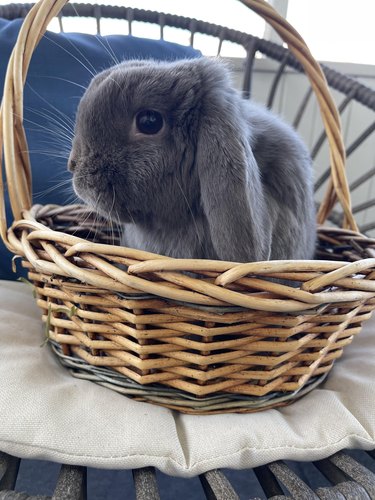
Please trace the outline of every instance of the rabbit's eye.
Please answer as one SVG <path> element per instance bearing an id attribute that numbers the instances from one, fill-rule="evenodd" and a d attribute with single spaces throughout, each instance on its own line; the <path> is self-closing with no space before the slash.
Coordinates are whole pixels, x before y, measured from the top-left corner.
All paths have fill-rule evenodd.
<path id="1" fill-rule="evenodd" d="M 136 115 L 136 126 L 138 131 L 143 134 L 152 135 L 156 134 L 163 128 L 164 122 L 162 115 L 158 112 L 153 110 L 143 110 Z"/>

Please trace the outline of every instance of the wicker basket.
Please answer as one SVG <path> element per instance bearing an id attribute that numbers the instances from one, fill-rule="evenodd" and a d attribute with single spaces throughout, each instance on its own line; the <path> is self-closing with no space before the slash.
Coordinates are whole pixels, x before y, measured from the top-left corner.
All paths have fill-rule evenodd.
<path id="1" fill-rule="evenodd" d="M 32 53 L 52 17 L 59 13 L 67 0 L 43 0 L 32 8 L 24 22 L 8 66 L 1 112 L 0 128 L 10 200 L 15 221 L 9 229 L 6 222 L 2 179 L 0 187 L 0 227 L 2 239 L 11 251 L 21 257 L 34 286 L 37 303 L 42 311 L 48 339 L 55 353 L 74 376 L 93 381 L 132 397 L 189 413 L 248 412 L 288 404 L 317 386 L 325 377 L 345 347 L 360 330 L 362 322 L 369 318 L 375 305 L 375 262 L 373 250 L 375 241 L 359 234 L 351 211 L 350 196 L 344 169 L 345 156 L 338 114 L 321 70 L 298 33 L 263 0 L 242 0 L 245 4 L 262 16 L 275 28 L 305 69 L 317 98 L 329 142 L 332 173 L 329 187 L 318 214 L 318 223 L 323 223 L 338 199 L 344 210 L 343 229 L 320 226 L 317 256 L 321 261 L 273 261 L 242 264 L 218 261 L 175 259 L 109 244 L 109 228 L 102 222 L 92 220 L 83 206 L 32 206 L 31 173 L 23 124 L 23 86 Z M 268 279 L 293 280 L 295 287 Z M 95 241 L 90 240 L 94 225 Z"/>

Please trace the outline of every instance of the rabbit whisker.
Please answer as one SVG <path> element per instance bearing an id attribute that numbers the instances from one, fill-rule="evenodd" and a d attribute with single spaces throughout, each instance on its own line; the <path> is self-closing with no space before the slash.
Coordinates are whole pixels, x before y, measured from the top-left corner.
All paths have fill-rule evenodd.
<path id="1" fill-rule="evenodd" d="M 46 120 L 46 124 L 51 127 L 52 131 L 58 131 L 62 136 L 62 134 L 71 140 L 74 135 L 74 129 L 73 125 L 65 121 L 63 117 L 57 116 L 52 116 L 46 109 L 40 110 L 36 110 L 35 108 L 25 107 L 29 112 L 34 114 Z"/>
<path id="2" fill-rule="evenodd" d="M 112 190 L 113 194 L 112 205 L 110 208 L 109 213 L 107 218 L 107 222 L 109 223 L 111 235 L 112 243 L 113 245 L 115 242 L 115 234 L 113 222 L 113 218 L 112 213 L 115 205 L 116 195 L 115 189 L 113 183 L 112 186 Z"/>
<path id="3" fill-rule="evenodd" d="M 42 191 L 36 192 L 35 191 L 34 195 L 40 197 L 52 192 L 63 187 L 70 185 L 69 187 L 71 188 L 71 180 L 69 179 L 65 180 L 64 180 Z"/>
<path id="4" fill-rule="evenodd" d="M 51 79 L 58 80 L 68 83 L 69 83 L 83 89 L 84 90 L 86 90 L 87 87 L 71 80 L 55 76 L 45 75 L 40 75 L 41 78 Z M 76 96 L 80 98 L 82 96 Z"/>
<path id="5" fill-rule="evenodd" d="M 121 224 L 120 216 L 119 215 L 117 209 L 115 209 L 116 215 L 116 219 L 115 219 L 117 227 L 117 229 L 119 233 L 120 243 L 122 240 L 123 235 L 124 231 L 124 227 L 123 224 Z"/>
<path id="6" fill-rule="evenodd" d="M 181 193 L 190 213 L 194 225 L 197 238 L 200 245 L 203 246 L 203 242 L 199 233 L 198 227 L 194 214 L 187 198 L 180 183 L 176 176 L 176 180 L 179 190 L 180 188 Z"/>
<path id="7" fill-rule="evenodd" d="M 103 38 L 98 35 L 96 35 L 96 37 L 98 41 L 102 46 L 107 53 L 111 58 L 115 65 L 121 64 L 120 63 L 120 62 L 116 55 L 107 38 L 108 37 L 105 37 Z M 105 45 L 103 39 L 106 42 L 107 46 Z"/>
<path id="8" fill-rule="evenodd" d="M 87 71 L 92 77 L 96 76 L 96 73 L 94 72 L 87 66 L 77 57 L 72 53 L 67 50 L 67 49 L 45 34 L 44 37 L 51 42 L 68 54 L 80 64 L 81 64 L 83 68 L 87 70 Z M 95 72 L 95 69 L 91 63 L 83 56 L 86 60 L 92 67 Z M 72 45 L 78 52 L 81 52 L 75 47 L 73 43 Z M 82 52 L 81 55 L 83 55 Z"/>
<path id="9" fill-rule="evenodd" d="M 48 125 L 47 130 L 49 130 L 48 134 L 50 138 L 48 142 L 49 144 L 52 140 L 60 145 L 64 145 L 64 147 L 69 147 L 72 142 L 73 136 L 73 132 L 70 131 L 65 127 L 57 122 L 53 122 L 48 119 L 46 125 Z"/>
<path id="10" fill-rule="evenodd" d="M 27 84 L 28 88 L 48 106 L 58 113 L 62 119 L 64 119 L 66 124 L 72 125 L 74 128 L 74 121 L 65 113 L 60 110 L 54 106 L 49 102 L 39 93 L 29 84 Z M 51 118 L 55 118 L 55 115 L 50 115 Z"/>
<path id="11" fill-rule="evenodd" d="M 46 156 L 53 158 L 62 158 L 66 160 L 68 159 L 68 155 L 64 154 L 62 154 L 52 153 L 51 151 L 35 150 L 24 150 L 20 152 L 26 153 L 26 152 L 30 154 L 38 154 Z"/>
<path id="12" fill-rule="evenodd" d="M 37 131 L 44 131 L 48 134 L 51 135 L 52 133 L 51 129 L 36 122 L 27 118 L 23 118 L 24 121 L 32 124 L 36 126 L 37 128 L 38 126 Z M 64 131 L 59 131 L 61 137 L 65 137 L 66 140 L 70 143 L 72 138 L 64 133 Z M 15 114 L 16 117 L 20 118 L 19 115 Z M 52 135 L 55 136 L 55 134 Z"/>

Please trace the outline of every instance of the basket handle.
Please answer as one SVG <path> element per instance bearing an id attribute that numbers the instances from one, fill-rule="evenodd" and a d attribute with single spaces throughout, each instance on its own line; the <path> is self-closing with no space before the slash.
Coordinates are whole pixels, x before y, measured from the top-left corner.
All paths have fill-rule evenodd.
<path id="1" fill-rule="evenodd" d="M 32 201 L 31 170 L 26 138 L 23 126 L 23 88 L 32 54 L 39 41 L 45 32 L 48 24 L 61 10 L 68 0 L 40 0 L 29 12 L 22 25 L 8 65 L 4 86 L 4 93 L 0 113 L 0 164 L 4 150 L 5 171 L 13 216 L 17 220 L 22 219 L 22 210 L 31 208 Z M 339 114 L 331 95 L 324 75 L 319 65 L 312 56 L 304 41 L 297 31 L 264 0 L 239 0 L 244 4 L 266 20 L 277 32 L 303 67 L 309 79 L 317 98 L 330 149 L 331 177 L 328 188 L 318 213 L 318 223 L 324 222 L 338 199 L 342 206 L 344 213 L 343 227 L 359 231 L 351 210 L 350 194 L 345 171 L 345 149 L 343 144 Z M 4 185 L 0 169 L 0 234 L 8 248 L 13 249 L 7 237 L 7 226 L 4 197 Z"/>
<path id="2" fill-rule="evenodd" d="M 68 0 L 41 0 L 31 8 L 23 23 L 9 61 L 4 82 L 4 89 L 0 112 L 0 166 L 4 155 L 5 173 L 10 201 L 14 219 L 18 220 L 22 218 L 22 210 L 31 208 L 32 202 L 32 194 L 31 171 L 27 142 L 23 125 L 23 90 L 30 61 L 35 48 L 44 34 L 50 21 L 60 12 Z M 5 244 L 9 250 L 14 250 L 12 245 L 8 239 L 4 192 L 5 188 L 0 168 L 0 234 Z"/>

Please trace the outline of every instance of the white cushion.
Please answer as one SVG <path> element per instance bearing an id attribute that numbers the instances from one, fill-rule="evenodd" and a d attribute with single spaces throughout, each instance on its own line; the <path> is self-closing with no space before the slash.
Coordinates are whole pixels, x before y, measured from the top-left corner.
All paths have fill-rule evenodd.
<path id="1" fill-rule="evenodd" d="M 214 468 L 248 468 L 279 459 L 318 460 L 344 448 L 373 449 L 375 444 L 375 322 L 371 319 L 362 331 L 347 348 L 343 358 L 337 362 L 324 385 L 288 407 L 251 414 L 231 414 L 207 416 L 182 415 L 164 408 L 135 401 L 91 382 L 75 379 L 60 365 L 48 347 L 41 347 L 44 337 L 40 315 L 28 285 L 3 281 L 0 288 L 0 450 L 19 457 L 41 459 L 104 468 L 134 468 L 152 465 L 171 475 L 192 476 Z"/>

